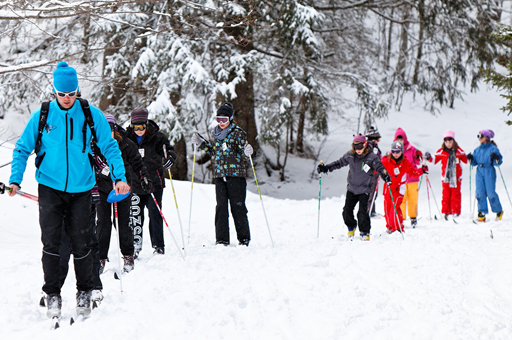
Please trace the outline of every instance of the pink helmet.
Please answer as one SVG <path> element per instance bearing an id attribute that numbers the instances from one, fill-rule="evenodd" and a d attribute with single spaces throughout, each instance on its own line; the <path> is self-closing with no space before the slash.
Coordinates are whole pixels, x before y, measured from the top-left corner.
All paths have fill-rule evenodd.
<path id="1" fill-rule="evenodd" d="M 455 133 L 451 130 L 446 130 L 444 133 L 443 138 L 450 138 L 455 139 Z"/>

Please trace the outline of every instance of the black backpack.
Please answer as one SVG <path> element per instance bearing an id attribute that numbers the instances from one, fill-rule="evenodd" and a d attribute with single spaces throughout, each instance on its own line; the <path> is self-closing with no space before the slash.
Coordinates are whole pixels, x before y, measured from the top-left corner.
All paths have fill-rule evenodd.
<path id="1" fill-rule="evenodd" d="M 93 139 L 93 141 L 97 141 L 96 133 L 94 127 L 94 123 L 89 105 L 86 99 L 80 98 L 76 98 L 79 102 L 83 111 L 85 118 L 84 125 L 82 129 L 83 137 L 83 148 L 82 153 L 85 153 L 86 147 L 86 133 L 87 125 L 89 125 Z M 41 147 L 41 140 L 43 132 L 46 127 L 46 122 L 48 117 L 49 109 L 50 102 L 42 102 L 39 122 L 38 129 L 38 136 L 36 140 L 35 149 L 36 156 L 39 152 Z"/>

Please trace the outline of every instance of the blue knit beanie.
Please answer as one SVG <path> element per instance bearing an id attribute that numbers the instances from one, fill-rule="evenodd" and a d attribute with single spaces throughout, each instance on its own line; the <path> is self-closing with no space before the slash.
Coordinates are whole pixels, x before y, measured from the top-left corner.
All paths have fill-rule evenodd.
<path id="1" fill-rule="evenodd" d="M 53 73 L 54 82 L 53 80 L 54 87 L 53 92 L 56 90 L 60 92 L 71 92 L 77 90 L 78 86 L 78 80 L 76 70 L 68 65 L 66 62 L 62 61 L 57 64 L 57 68 Z"/>

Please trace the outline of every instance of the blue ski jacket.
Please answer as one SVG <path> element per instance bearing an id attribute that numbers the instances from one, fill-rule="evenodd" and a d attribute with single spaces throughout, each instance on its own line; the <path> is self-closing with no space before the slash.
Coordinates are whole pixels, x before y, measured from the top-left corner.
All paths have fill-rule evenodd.
<path id="1" fill-rule="evenodd" d="M 84 151 L 84 138 L 82 130 L 85 122 L 85 116 L 78 99 L 70 109 L 62 109 L 55 100 L 50 103 L 46 126 L 41 138 L 41 148 L 36 157 L 36 180 L 41 184 L 59 191 L 71 193 L 85 192 L 92 189 L 95 183 L 94 162 L 91 150 L 92 133 L 88 125 L 86 131 Z M 97 144 L 110 165 L 112 181 L 126 181 L 124 164 L 116 140 L 112 138 L 109 123 L 99 109 L 90 105 L 91 114 L 93 119 L 97 138 Z M 26 126 L 13 151 L 13 160 L 11 164 L 11 175 L 8 183 L 21 185 L 28 158 L 36 146 L 41 107 L 32 113 Z"/>
<path id="2" fill-rule="evenodd" d="M 487 201 L 484 199 L 488 197 L 493 212 L 500 213 L 502 209 L 500 201 L 495 189 L 496 187 L 496 171 L 493 165 L 496 165 L 496 161 L 491 161 L 491 153 L 496 153 L 499 157 L 498 165 L 502 165 L 502 156 L 498 148 L 493 143 L 483 143 L 474 150 L 471 165 L 477 167 L 476 176 L 476 196 L 478 200 L 478 212 L 488 213 Z"/>

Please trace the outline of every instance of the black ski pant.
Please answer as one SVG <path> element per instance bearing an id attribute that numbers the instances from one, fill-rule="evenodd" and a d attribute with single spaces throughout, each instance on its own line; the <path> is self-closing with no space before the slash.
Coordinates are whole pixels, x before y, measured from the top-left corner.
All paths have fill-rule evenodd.
<path id="1" fill-rule="evenodd" d="M 39 202 L 39 218 L 43 247 L 42 262 L 45 282 L 42 289 L 46 294 L 60 294 L 61 284 L 60 249 L 63 231 L 68 235 L 74 260 L 74 264 L 77 290 L 82 291 L 89 291 L 93 288 L 92 277 L 92 267 L 93 261 L 90 246 L 93 230 L 91 223 L 91 191 L 80 193 L 68 193 L 56 190 L 40 184 L 38 188 Z"/>
<path id="2" fill-rule="evenodd" d="M 369 195 L 365 193 L 357 195 L 347 190 L 345 205 L 343 209 L 343 216 L 344 222 L 350 230 L 354 230 L 359 224 L 359 229 L 360 233 L 369 234 L 371 229 L 369 213 L 368 212 L 368 199 Z M 358 220 L 356 221 L 354 217 L 354 209 L 357 203 L 359 203 L 359 209 L 357 215 Z"/>
<path id="3" fill-rule="evenodd" d="M 91 237 L 91 243 L 90 243 L 93 260 L 92 273 L 93 289 L 103 290 L 103 288 L 99 272 L 100 267 L 99 258 L 100 260 L 99 251 L 99 244 L 98 239 L 96 236 L 96 205 L 92 203 L 91 208 L 91 226 L 93 227 L 93 231 Z M 60 256 L 61 278 L 61 288 L 63 286 L 68 273 L 69 267 L 69 261 L 71 254 L 71 246 L 69 238 L 66 233 L 64 226 L 59 254 Z"/>
<path id="4" fill-rule="evenodd" d="M 215 179 L 216 197 L 217 202 L 215 219 L 216 241 L 223 243 L 230 243 L 229 223 L 228 200 L 234 220 L 238 241 L 250 240 L 250 233 L 245 202 L 246 198 L 246 179 L 242 177 L 224 177 Z"/>
<path id="5" fill-rule="evenodd" d="M 133 239 L 135 250 L 136 248 L 139 252 L 142 248 L 143 235 L 142 231 L 144 223 L 144 208 L 148 207 L 149 223 L 149 230 L 151 242 L 153 248 L 164 248 L 163 221 L 157 206 L 155 204 L 151 194 L 132 194 L 131 203 L 131 217 L 130 219 L 133 232 Z M 153 193 L 157 202 L 159 207 L 162 207 L 163 188 Z"/>
<path id="6" fill-rule="evenodd" d="M 369 196 L 368 204 L 368 208 L 369 210 L 371 206 L 371 211 L 369 211 L 369 215 L 377 213 L 376 212 L 376 204 L 375 200 L 377 199 L 378 193 L 376 190 L 378 183 L 379 175 L 375 174 L 373 178 L 373 181 L 371 186 L 371 190 Z M 372 200 L 373 202 L 373 207 L 372 204 Z"/>
<path id="7" fill-rule="evenodd" d="M 112 220 L 115 219 L 115 213 L 112 217 L 112 213 L 114 210 L 114 204 L 107 202 L 108 193 L 105 193 L 99 190 L 100 198 L 100 202 L 97 206 L 97 230 L 96 230 L 99 242 L 99 259 L 107 259 L 111 239 L 112 229 Z M 130 211 L 131 199 L 130 196 L 117 203 L 118 219 L 116 223 L 120 224 L 117 229 L 119 231 L 120 245 L 121 253 L 125 256 L 130 256 L 134 254 L 133 233 L 130 224 Z"/>

